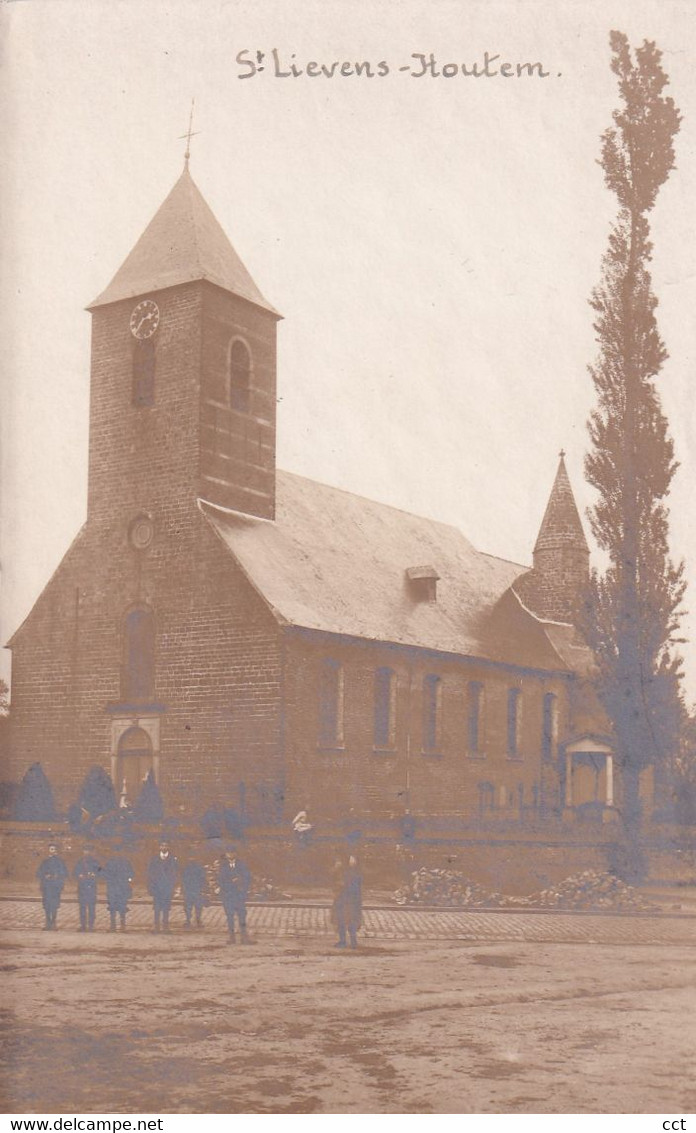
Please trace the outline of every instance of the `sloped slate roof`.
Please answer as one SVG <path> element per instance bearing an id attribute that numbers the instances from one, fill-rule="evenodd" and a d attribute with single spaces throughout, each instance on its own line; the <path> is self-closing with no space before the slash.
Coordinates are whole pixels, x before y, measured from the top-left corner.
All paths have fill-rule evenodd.
<path id="1" fill-rule="evenodd" d="M 278 472 L 276 521 L 269 521 L 224 511 L 201 501 L 202 513 L 281 622 L 310 629 L 476 657 L 517 665 L 562 670 L 567 668 L 549 642 L 537 619 L 525 610 L 509 587 L 526 567 L 478 552 L 455 527 L 408 513 L 287 472 Z M 417 601 L 406 579 L 406 569 L 427 561 L 440 575 L 436 602 Z"/>
<path id="2" fill-rule="evenodd" d="M 558 547 L 578 547 L 590 553 L 563 457 L 561 456 L 555 480 L 544 515 L 535 547 L 535 552 Z"/>
<path id="3" fill-rule="evenodd" d="M 593 674 L 595 667 L 595 661 L 592 651 L 576 627 L 567 623 L 542 622 L 546 634 L 558 654 L 564 661 L 567 668 L 585 677 L 589 677 Z"/>
<path id="4" fill-rule="evenodd" d="M 124 299 L 161 290 L 179 284 L 196 280 L 207 280 L 273 313 L 278 314 L 260 292 L 190 175 L 186 168 L 171 191 L 106 289 L 90 305 L 90 309 Z"/>

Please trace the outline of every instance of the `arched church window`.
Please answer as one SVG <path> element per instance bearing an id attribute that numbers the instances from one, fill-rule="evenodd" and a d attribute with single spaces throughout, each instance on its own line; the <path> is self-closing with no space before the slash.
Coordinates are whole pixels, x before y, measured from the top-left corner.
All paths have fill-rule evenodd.
<path id="1" fill-rule="evenodd" d="M 230 404 L 231 408 L 237 411 L 247 413 L 250 406 L 251 366 L 251 358 L 249 350 L 243 341 L 236 339 L 231 344 L 229 355 L 229 374 Z"/>
<path id="2" fill-rule="evenodd" d="M 122 678 L 122 698 L 127 701 L 145 701 L 154 699 L 155 687 L 155 632 L 154 617 L 151 609 L 140 607 L 127 612 L 124 625 L 124 660 Z"/>
<path id="3" fill-rule="evenodd" d="M 557 741 L 558 729 L 557 697 L 552 693 L 546 693 L 543 699 L 542 730 L 542 756 L 547 761 L 553 758 L 555 745 Z"/>
<path id="4" fill-rule="evenodd" d="M 396 696 L 397 688 L 396 675 L 392 669 L 387 667 L 380 667 L 375 671 L 374 686 L 374 746 L 378 749 L 390 749 L 395 746 L 396 738 Z"/>
<path id="5" fill-rule="evenodd" d="M 479 681 L 470 681 L 468 685 L 467 728 L 467 748 L 470 755 L 477 755 L 481 753 L 483 701 L 483 684 Z"/>
<path id="6" fill-rule="evenodd" d="M 423 751 L 427 753 L 439 753 L 442 741 L 442 682 L 440 677 L 434 674 L 429 674 L 424 677 L 423 684 Z"/>
<path id="7" fill-rule="evenodd" d="M 155 344 L 152 338 L 136 340 L 134 345 L 133 360 L 132 402 L 135 407 L 145 407 L 154 405 L 155 355 Z"/>
<path id="8" fill-rule="evenodd" d="M 520 689 L 511 687 L 508 691 L 507 704 L 507 757 L 518 758 L 520 754 L 521 708 L 521 702 L 522 694 Z"/>
<path id="9" fill-rule="evenodd" d="M 319 679 L 319 746 L 326 748 L 342 747 L 344 740 L 344 673 L 343 668 L 337 661 L 327 658 L 321 664 Z"/>

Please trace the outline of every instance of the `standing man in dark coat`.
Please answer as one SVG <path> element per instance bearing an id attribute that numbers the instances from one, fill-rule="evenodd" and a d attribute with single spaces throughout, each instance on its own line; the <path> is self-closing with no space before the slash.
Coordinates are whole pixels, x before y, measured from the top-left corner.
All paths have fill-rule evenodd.
<path id="1" fill-rule="evenodd" d="M 60 904 L 61 895 L 68 873 L 65 863 L 58 854 L 58 850 L 56 844 L 50 844 L 48 850 L 49 856 L 38 866 L 37 875 L 40 883 L 42 898 L 46 921 L 44 930 L 56 930 L 57 911 Z"/>
<path id="2" fill-rule="evenodd" d="M 235 915 L 239 925 L 241 943 L 246 944 L 251 943 L 246 931 L 246 902 L 251 881 L 251 875 L 247 866 L 238 857 L 234 850 L 223 855 L 220 861 L 218 873 L 218 881 L 221 899 L 227 918 L 230 945 L 235 942 Z"/>
<path id="3" fill-rule="evenodd" d="M 206 902 L 205 892 L 207 880 L 204 866 L 198 862 L 190 860 L 182 871 L 181 878 L 185 918 L 185 928 L 191 928 L 191 918 L 194 911 L 196 927 L 200 928 L 202 924 L 202 909 Z"/>
<path id="4" fill-rule="evenodd" d="M 85 847 L 73 870 L 73 877 L 77 882 L 77 887 L 81 932 L 94 930 L 97 896 L 97 879 L 101 872 L 100 866 L 87 847 Z"/>
<path id="5" fill-rule="evenodd" d="M 335 947 L 346 948 L 346 933 L 348 934 L 351 949 L 357 948 L 357 932 L 362 923 L 362 879 L 356 858 L 351 855 L 345 868 L 340 860 L 336 864 L 334 874 L 334 900 L 332 908 L 332 919 L 337 928 L 339 938 Z"/>
<path id="6" fill-rule="evenodd" d="M 150 860 L 148 871 L 148 890 L 153 898 L 154 920 L 154 932 L 160 932 L 160 918 L 163 931 L 169 932 L 169 914 L 171 903 L 178 878 L 179 869 L 177 860 L 171 853 L 168 843 L 162 842 L 159 848 L 159 853 Z"/>
<path id="7" fill-rule="evenodd" d="M 130 861 L 117 854 L 106 861 L 103 873 L 106 881 L 106 893 L 107 905 L 110 916 L 110 931 L 116 931 L 116 917 L 119 916 L 121 931 L 126 931 L 126 916 L 128 909 L 128 901 L 132 895 L 131 885 L 134 877 L 134 871 Z"/>

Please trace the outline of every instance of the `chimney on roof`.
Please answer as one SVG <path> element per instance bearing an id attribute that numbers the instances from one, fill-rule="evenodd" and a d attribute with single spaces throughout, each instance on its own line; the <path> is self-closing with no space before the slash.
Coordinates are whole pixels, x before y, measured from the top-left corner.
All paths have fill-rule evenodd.
<path id="1" fill-rule="evenodd" d="M 407 568 L 406 573 L 408 588 L 412 597 L 418 602 L 435 602 L 437 595 L 437 583 L 440 577 L 434 567 L 427 565 Z"/>

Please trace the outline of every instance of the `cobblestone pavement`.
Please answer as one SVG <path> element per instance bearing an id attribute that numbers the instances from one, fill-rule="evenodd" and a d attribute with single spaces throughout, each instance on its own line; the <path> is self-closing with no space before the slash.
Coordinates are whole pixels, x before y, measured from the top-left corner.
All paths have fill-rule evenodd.
<path id="1" fill-rule="evenodd" d="M 558 913 L 511 913 L 480 910 L 431 910 L 396 908 L 365 908 L 362 940 L 447 940 L 511 942 L 614 944 L 696 944 L 696 918 L 680 916 L 630 915 L 578 915 Z M 294 905 L 251 905 L 248 911 L 248 928 L 257 937 L 331 937 L 334 932 L 327 906 L 298 904 Z M 6 930 L 38 930 L 43 928 L 44 918 L 40 901 L 31 899 L 2 899 L 0 903 L 0 928 Z M 151 904 L 137 900 L 131 903 L 128 919 L 128 931 L 143 932 L 152 929 Z M 59 931 L 75 931 L 79 928 L 78 903 L 69 899 L 62 903 L 58 917 Z M 204 912 L 205 930 L 224 932 L 227 926 L 221 906 L 210 906 Z M 184 917 L 181 905 L 174 903 L 171 915 L 172 932 L 184 934 Z M 97 908 L 96 931 L 108 930 L 108 915 L 102 903 Z"/>

